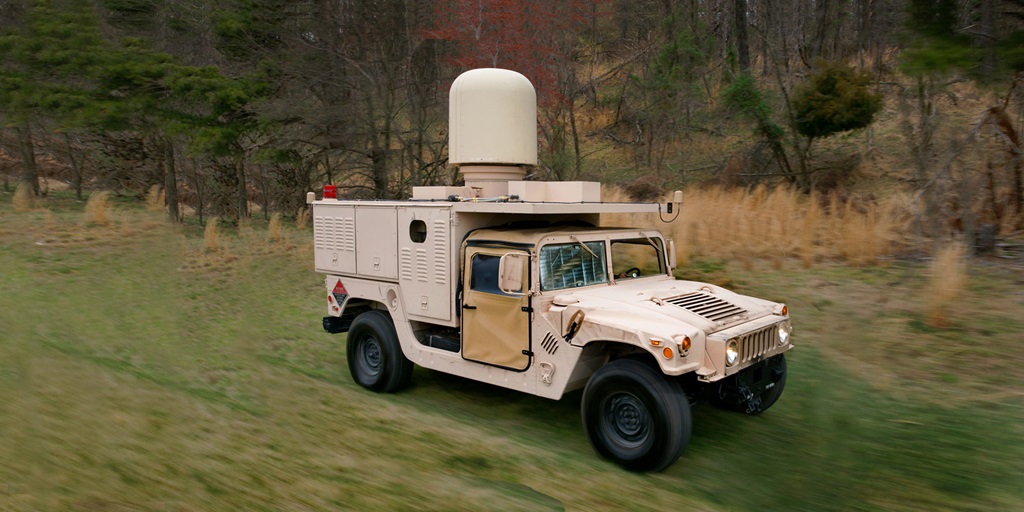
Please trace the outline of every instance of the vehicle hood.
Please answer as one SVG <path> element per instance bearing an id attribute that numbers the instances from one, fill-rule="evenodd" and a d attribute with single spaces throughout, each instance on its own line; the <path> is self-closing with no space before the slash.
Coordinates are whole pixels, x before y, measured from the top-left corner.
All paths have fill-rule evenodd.
<path id="1" fill-rule="evenodd" d="M 612 285 L 566 290 L 556 296 L 555 302 L 570 305 L 572 310 L 579 309 L 590 312 L 603 312 L 612 317 L 654 320 L 658 323 L 683 322 L 710 334 L 752 320 L 772 314 L 777 303 L 738 294 L 717 286 L 699 282 L 676 280 L 666 276 L 663 280 L 655 277 L 624 281 Z"/>

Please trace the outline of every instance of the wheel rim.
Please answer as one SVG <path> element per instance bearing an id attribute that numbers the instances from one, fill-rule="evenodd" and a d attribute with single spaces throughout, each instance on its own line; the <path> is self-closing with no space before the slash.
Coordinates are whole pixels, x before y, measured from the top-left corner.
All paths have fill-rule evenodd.
<path id="1" fill-rule="evenodd" d="M 605 436 L 616 444 L 626 448 L 634 448 L 643 444 L 650 435 L 650 417 L 646 407 L 640 399 L 631 393 L 617 392 L 608 396 L 605 401 L 601 427 Z"/>
<path id="2" fill-rule="evenodd" d="M 362 371 L 369 376 L 375 376 L 379 374 L 383 365 L 381 347 L 379 341 L 375 338 L 371 336 L 367 336 L 359 342 L 358 355 L 358 359 L 359 365 Z"/>

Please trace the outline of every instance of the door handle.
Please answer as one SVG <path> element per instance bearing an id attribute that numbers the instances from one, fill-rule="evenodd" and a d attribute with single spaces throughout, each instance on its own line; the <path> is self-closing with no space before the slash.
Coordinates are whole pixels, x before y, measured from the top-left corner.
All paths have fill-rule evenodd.
<path id="1" fill-rule="evenodd" d="M 475 306 L 470 305 L 466 304 L 463 304 L 463 309 L 474 310 L 478 308 Z"/>

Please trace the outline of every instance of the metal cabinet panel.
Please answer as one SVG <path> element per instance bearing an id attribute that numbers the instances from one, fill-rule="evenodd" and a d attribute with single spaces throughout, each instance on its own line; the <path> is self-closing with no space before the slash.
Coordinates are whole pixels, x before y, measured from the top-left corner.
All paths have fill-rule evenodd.
<path id="1" fill-rule="evenodd" d="M 332 273 L 356 273 L 356 233 L 355 210 L 352 206 L 319 205 L 314 210 L 313 226 L 314 230 L 315 264 L 317 270 Z"/>
<path id="2" fill-rule="evenodd" d="M 425 320 L 451 321 L 454 287 L 452 273 L 452 255 L 455 251 L 451 237 L 451 220 L 450 207 L 416 207 L 398 209 L 399 280 L 404 303 L 410 317 L 420 317 Z"/>
<path id="3" fill-rule="evenodd" d="M 360 206 L 356 208 L 355 218 L 357 238 L 356 243 L 356 272 L 362 276 L 390 279 L 398 279 L 398 256 L 396 228 L 397 224 L 396 211 L 395 207 L 382 207 Z"/>

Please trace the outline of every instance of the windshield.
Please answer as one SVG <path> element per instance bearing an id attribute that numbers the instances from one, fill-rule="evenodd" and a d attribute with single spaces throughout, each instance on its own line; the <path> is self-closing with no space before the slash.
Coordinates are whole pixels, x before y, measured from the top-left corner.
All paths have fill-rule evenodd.
<path id="1" fill-rule="evenodd" d="M 660 239 L 643 237 L 630 239 L 611 240 L 611 251 L 614 276 L 618 279 L 628 279 L 665 273 L 662 243 Z"/>
<path id="2" fill-rule="evenodd" d="M 541 248 L 539 259 L 541 286 L 542 290 L 554 290 L 608 283 L 607 266 L 607 260 L 605 252 L 605 245 L 603 241 L 585 242 L 586 248 L 579 243 L 555 244 L 546 245 Z"/>

